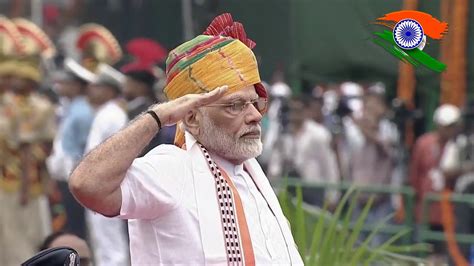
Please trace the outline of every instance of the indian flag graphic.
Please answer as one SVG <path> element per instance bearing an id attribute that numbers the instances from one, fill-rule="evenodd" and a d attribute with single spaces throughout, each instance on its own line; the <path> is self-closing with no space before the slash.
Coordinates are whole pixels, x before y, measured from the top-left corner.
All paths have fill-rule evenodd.
<path id="1" fill-rule="evenodd" d="M 391 29 L 374 33 L 373 42 L 382 47 L 394 56 L 403 61 L 411 64 L 415 66 L 423 65 L 427 68 L 440 73 L 446 69 L 446 65 L 422 51 L 427 42 L 427 37 L 436 40 L 441 40 L 448 30 L 448 23 L 440 21 L 429 14 L 419 11 L 405 10 L 390 13 L 376 19 L 376 23 Z"/>

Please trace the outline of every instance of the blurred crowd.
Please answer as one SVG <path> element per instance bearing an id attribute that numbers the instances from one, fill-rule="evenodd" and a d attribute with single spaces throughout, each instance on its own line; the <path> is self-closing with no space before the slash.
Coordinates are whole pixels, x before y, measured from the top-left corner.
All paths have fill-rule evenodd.
<path id="1" fill-rule="evenodd" d="M 90 242 L 97 265 L 128 265 L 128 242 L 125 223 L 117 219 L 104 217 L 86 210 L 76 202 L 70 193 L 67 184 L 68 176 L 84 155 L 123 127 L 152 104 L 165 101 L 162 90 L 166 82 L 163 70 L 158 67 L 165 60 L 167 52 L 158 42 L 144 38 L 137 38 L 123 45 L 125 52 L 109 30 L 98 24 L 86 24 L 77 28 L 59 50 L 43 30 L 29 20 L 0 18 L 0 265 L 18 265 L 37 252 L 45 237 L 52 232 L 67 231 Z M 295 94 L 281 76 L 266 86 L 271 100 L 267 114 L 262 122 L 264 151 L 259 159 L 272 182 L 279 182 L 285 176 L 301 178 L 304 182 L 335 185 L 346 182 L 362 186 L 394 187 L 411 186 L 416 194 L 416 221 L 421 222 L 421 203 L 425 193 L 449 190 L 471 194 L 474 190 L 474 152 L 474 133 L 470 119 L 474 114 L 468 106 L 463 109 L 450 105 L 440 105 L 435 112 L 433 119 L 436 129 L 419 137 L 411 148 L 404 144 L 405 127 L 409 119 L 400 119 L 400 112 L 387 98 L 385 85 L 379 82 L 360 84 L 352 81 L 330 84 L 318 84 L 306 92 Z M 393 222 L 402 222 L 406 213 L 401 195 L 377 194 L 367 222 L 376 222 L 391 213 L 397 213 Z M 304 188 L 304 201 L 319 207 L 328 204 L 330 210 L 338 204 L 341 194 L 338 189 Z M 471 207 L 461 206 L 463 211 L 457 213 L 456 228 L 459 232 L 473 233 L 474 218 Z M 143 152 L 144 154 L 157 145 L 173 143 L 175 128 L 163 128 Z M 439 204 L 431 204 L 428 221 L 433 230 L 443 231 L 445 225 Z M 356 217 L 370 197 L 361 193 L 354 211 Z M 436 245 L 435 254 L 446 254 L 446 246 Z M 384 242 L 384 237 L 374 237 L 374 245 Z"/>
<path id="2" fill-rule="evenodd" d="M 107 218 L 84 209 L 78 204 L 69 191 L 67 181 L 68 177 L 83 155 L 125 126 L 133 118 L 147 110 L 149 106 L 163 100 L 161 92 L 164 72 L 157 66 L 168 54 L 158 42 L 144 38 L 133 39 L 124 46 L 130 59 L 119 69 L 113 67 L 123 56 L 121 46 L 110 31 L 98 24 L 86 24 L 79 27 L 71 45 L 77 50 L 75 58 L 60 52 L 42 29 L 29 20 L 0 18 L 0 216 L 0 265 L 18 265 L 36 252 L 40 244 L 49 233 L 63 231 L 72 233 L 91 242 L 98 265 L 127 265 L 129 249 L 125 223 L 118 219 Z M 174 127 L 167 127 L 156 135 L 143 154 L 159 144 L 172 143 L 174 138 Z"/>
<path id="3" fill-rule="evenodd" d="M 264 144 L 264 152 L 259 159 L 266 167 L 269 178 L 274 182 L 281 182 L 283 177 L 296 177 L 307 183 L 316 183 L 324 187 L 333 187 L 343 183 L 364 187 L 391 188 L 411 187 L 415 193 L 413 216 L 416 224 L 426 223 L 431 231 L 445 232 L 448 227 L 453 227 L 456 233 L 474 234 L 473 208 L 467 204 L 455 204 L 451 212 L 441 208 L 441 202 L 428 203 L 428 211 L 423 215 L 423 199 L 429 193 L 451 193 L 472 194 L 474 187 L 474 162 L 473 105 L 468 103 L 463 109 L 446 103 L 437 107 L 432 118 L 435 127 L 433 131 L 418 136 L 411 146 L 406 138 L 407 129 L 417 118 L 422 117 L 419 110 L 408 110 L 397 98 L 389 102 L 384 84 L 377 82 L 363 84 L 351 81 L 326 85 L 317 85 L 310 90 L 295 96 L 289 86 L 282 81 L 278 81 L 269 86 L 271 101 L 268 113 L 263 124 L 265 129 Z M 392 213 L 396 213 L 390 223 L 402 223 L 406 217 L 406 205 L 401 195 L 395 193 L 389 194 L 377 193 L 367 218 L 367 224 L 376 223 Z M 303 201 L 321 207 L 326 203 L 331 211 L 341 198 L 339 190 L 317 188 L 303 188 Z M 447 244 L 442 241 L 434 241 L 432 259 L 436 263 L 447 263 L 449 257 Z M 359 195 L 353 216 L 358 216 L 368 200 L 370 193 Z M 470 245 L 459 245 L 461 253 L 467 258 L 471 257 Z M 371 241 L 374 246 L 382 244 L 389 236 L 378 235 Z M 413 241 L 419 241 L 415 233 Z"/>

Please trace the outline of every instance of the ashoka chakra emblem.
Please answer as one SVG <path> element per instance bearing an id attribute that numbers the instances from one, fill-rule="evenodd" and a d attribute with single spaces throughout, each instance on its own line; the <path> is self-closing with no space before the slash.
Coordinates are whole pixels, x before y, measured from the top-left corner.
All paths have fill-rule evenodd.
<path id="1" fill-rule="evenodd" d="M 394 39 L 396 43 L 400 48 L 410 50 L 418 47 L 422 43 L 424 34 L 422 26 L 415 20 L 411 19 L 405 19 L 398 22 L 393 29 L 393 33 Z"/>

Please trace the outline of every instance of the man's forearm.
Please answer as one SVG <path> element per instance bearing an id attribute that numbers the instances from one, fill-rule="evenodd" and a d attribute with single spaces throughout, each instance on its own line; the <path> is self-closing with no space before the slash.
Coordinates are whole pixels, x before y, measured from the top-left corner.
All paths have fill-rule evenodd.
<path id="1" fill-rule="evenodd" d="M 120 208 L 121 197 L 120 186 L 128 169 L 139 154 L 143 149 L 148 144 L 158 131 L 158 127 L 153 118 L 149 115 L 145 114 L 140 116 L 123 129 L 95 148 L 88 154 L 84 158 L 72 173 L 69 182 L 70 189 L 75 196 L 82 204 L 91 209 L 106 215 L 115 215 Z"/>
<path id="2" fill-rule="evenodd" d="M 158 123 L 154 120 L 153 115 L 145 114 L 140 116 L 132 122 L 126 127 L 98 146 L 87 155 L 73 172 L 70 178 L 69 183 L 70 190 L 79 201 L 85 206 L 93 210 L 109 216 L 117 215 L 120 211 L 122 198 L 120 186 L 127 172 L 133 161 L 149 143 L 159 130 Z M 173 125 L 187 116 L 190 119 L 194 119 L 197 108 L 211 103 L 217 100 L 225 94 L 228 88 L 227 86 L 222 86 L 210 92 L 202 94 L 191 94 L 160 104 L 155 105 L 149 108 L 156 113 L 163 127 Z"/>

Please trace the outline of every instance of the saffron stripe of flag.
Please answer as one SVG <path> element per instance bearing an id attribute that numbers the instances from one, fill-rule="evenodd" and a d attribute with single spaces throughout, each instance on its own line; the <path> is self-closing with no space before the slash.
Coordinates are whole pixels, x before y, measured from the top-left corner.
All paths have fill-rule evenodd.
<path id="1" fill-rule="evenodd" d="M 391 27 L 390 21 L 397 23 L 404 19 L 413 19 L 417 21 L 422 27 L 425 35 L 433 39 L 442 39 L 443 35 L 447 33 L 448 29 L 448 23 L 440 21 L 429 14 L 423 12 L 411 10 L 404 10 L 386 14 L 386 15 L 377 19 L 378 23 L 386 26 Z"/>

